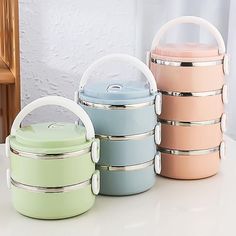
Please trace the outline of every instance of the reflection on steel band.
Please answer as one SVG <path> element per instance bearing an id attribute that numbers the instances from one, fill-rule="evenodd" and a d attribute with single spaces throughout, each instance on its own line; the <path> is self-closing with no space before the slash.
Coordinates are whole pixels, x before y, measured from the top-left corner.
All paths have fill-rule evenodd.
<path id="1" fill-rule="evenodd" d="M 215 152 L 219 152 L 220 148 L 219 146 L 216 147 L 208 149 L 192 150 L 178 150 L 170 149 L 159 147 L 158 146 L 158 151 L 160 151 L 162 153 L 175 155 L 192 156 L 201 155 L 205 155 L 210 154 Z"/>
<path id="2" fill-rule="evenodd" d="M 154 134 L 154 130 L 151 131 L 146 133 L 131 135 L 115 136 L 109 135 L 111 136 L 107 135 L 98 135 L 97 133 L 96 138 L 100 138 L 98 139 L 102 140 L 119 141 L 137 140 L 143 139 L 149 136 L 155 135 Z"/>
<path id="3" fill-rule="evenodd" d="M 61 193 L 73 191 L 81 189 L 87 186 L 91 185 L 91 180 L 87 180 L 83 182 L 77 184 L 64 186 L 58 187 L 47 187 L 33 186 L 20 183 L 16 181 L 11 178 L 11 183 L 14 187 L 22 189 L 27 191 L 41 193 Z"/>
<path id="4" fill-rule="evenodd" d="M 167 91 L 159 90 L 160 93 L 164 95 L 170 96 L 185 97 L 202 97 L 213 96 L 222 94 L 222 89 L 220 89 L 218 90 L 209 91 L 203 92 L 185 92 L 171 91 Z"/>
<path id="5" fill-rule="evenodd" d="M 162 124 L 166 125 L 179 126 L 188 126 L 186 127 L 199 126 L 210 125 L 219 124 L 221 122 L 221 118 L 212 120 L 198 121 L 193 121 L 189 122 L 185 121 L 181 121 L 167 120 L 158 118 L 158 121 Z"/>
<path id="6" fill-rule="evenodd" d="M 104 104 L 94 103 L 86 101 L 79 99 L 79 103 L 82 105 L 89 107 L 98 109 L 111 110 L 124 110 L 137 109 L 142 108 L 147 106 L 151 106 L 154 105 L 154 100 L 152 101 L 141 103 L 136 104 L 118 105 Z"/>
<path id="7" fill-rule="evenodd" d="M 44 160 L 52 160 L 63 159 L 70 158 L 74 157 L 74 158 L 82 156 L 91 152 L 91 147 L 86 148 L 78 151 L 70 152 L 60 153 L 56 154 L 52 154 L 36 153 L 26 152 L 14 149 L 11 147 L 10 146 L 10 150 L 12 154 L 22 157 L 35 159 Z"/>
<path id="8" fill-rule="evenodd" d="M 124 166 L 113 166 L 101 165 L 97 165 L 97 169 L 103 171 L 131 171 L 143 169 L 151 166 L 154 165 L 154 160 L 153 160 L 140 164 Z"/>
<path id="9" fill-rule="evenodd" d="M 186 62 L 180 61 L 164 60 L 155 58 L 151 58 L 151 62 L 160 65 L 168 66 L 181 67 L 205 67 L 212 66 L 223 65 L 223 59 L 218 60 L 206 61 L 194 61 L 190 62 L 184 61 Z"/>

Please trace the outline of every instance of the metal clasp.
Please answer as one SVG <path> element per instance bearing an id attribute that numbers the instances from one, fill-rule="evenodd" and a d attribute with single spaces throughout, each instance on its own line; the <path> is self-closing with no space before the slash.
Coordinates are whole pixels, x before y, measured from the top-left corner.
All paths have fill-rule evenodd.
<path id="1" fill-rule="evenodd" d="M 161 154 L 158 150 L 157 152 L 154 159 L 154 166 L 155 172 L 156 174 L 160 174 L 161 172 Z"/>
<path id="2" fill-rule="evenodd" d="M 223 60 L 223 70 L 225 75 L 229 75 L 229 70 L 230 72 L 229 66 L 230 58 L 229 60 L 229 55 L 227 54 L 225 54 Z"/>
<path id="3" fill-rule="evenodd" d="M 146 56 L 146 64 L 150 69 L 150 61 L 151 55 L 151 51 L 147 51 Z"/>
<path id="4" fill-rule="evenodd" d="M 155 111 L 157 115 L 160 115 L 161 114 L 162 106 L 162 94 L 159 92 L 158 92 L 155 98 Z"/>
<path id="5" fill-rule="evenodd" d="M 92 160 L 94 163 L 98 163 L 98 162 L 100 158 L 100 141 L 97 139 L 95 139 L 92 144 L 91 149 L 91 156 Z"/>
<path id="6" fill-rule="evenodd" d="M 5 144 L 5 154 L 7 158 L 10 158 L 10 137 L 8 137 L 10 136 L 6 137 Z"/>
<path id="7" fill-rule="evenodd" d="M 74 96 L 74 101 L 77 103 L 79 103 L 79 91 L 75 91 Z"/>
<path id="8" fill-rule="evenodd" d="M 92 176 L 91 186 L 93 194 L 96 195 L 98 195 L 100 191 L 100 174 L 99 170 L 96 170 Z"/>
<path id="9" fill-rule="evenodd" d="M 226 132 L 227 127 L 226 123 L 227 117 L 225 113 L 223 113 L 221 117 L 221 130 L 223 133 Z"/>
<path id="10" fill-rule="evenodd" d="M 8 189 L 11 189 L 11 176 L 10 169 L 7 169 L 6 172 L 6 177 L 7 185 Z"/>
<path id="11" fill-rule="evenodd" d="M 159 122 L 157 122 L 157 126 L 156 124 L 154 134 L 155 143 L 158 145 L 161 143 L 161 123 Z"/>
<path id="12" fill-rule="evenodd" d="M 222 141 L 220 145 L 220 151 L 219 149 L 220 153 L 220 157 L 221 159 L 225 159 L 226 157 L 226 146 L 224 141 Z"/>
<path id="13" fill-rule="evenodd" d="M 228 87 L 225 83 L 225 85 L 223 85 L 222 92 L 222 100 L 224 104 L 228 104 Z"/>

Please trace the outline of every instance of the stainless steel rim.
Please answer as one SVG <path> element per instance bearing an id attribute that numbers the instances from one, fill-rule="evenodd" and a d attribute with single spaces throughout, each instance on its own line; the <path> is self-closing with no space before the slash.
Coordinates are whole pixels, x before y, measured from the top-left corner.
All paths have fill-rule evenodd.
<path id="1" fill-rule="evenodd" d="M 222 89 L 220 89 L 218 90 L 202 92 L 183 92 L 171 91 L 167 91 L 159 90 L 160 93 L 164 95 L 170 96 L 185 97 L 202 97 L 213 96 L 222 94 Z"/>
<path id="2" fill-rule="evenodd" d="M 162 153 L 176 155 L 192 156 L 201 155 L 205 155 L 210 154 L 215 152 L 219 152 L 220 148 L 219 146 L 209 149 L 197 150 L 176 150 L 170 149 L 159 147 L 158 146 L 158 151 L 160 151 Z"/>
<path id="3" fill-rule="evenodd" d="M 16 181 L 11 178 L 11 183 L 14 187 L 22 189 L 27 191 L 41 193 L 61 193 L 75 191 L 83 188 L 87 186 L 91 185 L 91 181 L 90 179 L 80 183 L 72 185 L 57 187 L 47 187 L 33 186 L 20 183 Z"/>
<path id="4" fill-rule="evenodd" d="M 10 147 L 10 152 L 18 156 L 35 159 L 46 160 L 51 160 L 64 159 L 76 157 L 79 157 L 86 154 L 91 152 L 91 147 L 81 150 L 73 152 L 69 152 L 56 154 L 52 154 L 34 153 L 26 152 L 17 150 Z"/>
<path id="5" fill-rule="evenodd" d="M 98 139 L 102 140 L 119 141 L 137 140 L 140 140 L 146 138 L 146 137 L 154 135 L 154 130 L 152 130 L 152 131 L 141 134 L 131 135 L 115 136 L 109 135 L 111 136 L 107 135 L 100 135 L 96 134 L 96 138 L 100 138 Z"/>
<path id="6" fill-rule="evenodd" d="M 176 126 L 184 126 L 188 127 L 199 126 L 210 125 L 219 124 L 221 122 L 221 118 L 213 120 L 199 121 L 193 121 L 189 122 L 183 121 L 175 121 L 162 119 L 158 118 L 158 121 L 162 124 Z"/>
<path id="7" fill-rule="evenodd" d="M 223 59 L 217 60 L 207 61 L 189 62 L 177 61 L 165 60 L 153 58 L 151 58 L 151 62 L 160 65 L 170 66 L 179 67 L 203 67 L 212 66 L 223 65 Z"/>
<path id="8" fill-rule="evenodd" d="M 113 166 L 101 165 L 97 165 L 97 169 L 103 171 L 133 171 L 143 169 L 148 167 L 154 165 L 154 160 L 153 160 L 140 164 L 135 165 L 121 166 Z"/>
<path id="9" fill-rule="evenodd" d="M 108 110 L 124 110 L 137 109 L 142 108 L 147 106 L 151 106 L 154 105 L 154 100 L 152 101 L 141 103 L 136 104 L 118 105 L 104 104 L 94 103 L 86 101 L 79 99 L 79 103 L 85 106 L 92 107 L 92 108 Z"/>

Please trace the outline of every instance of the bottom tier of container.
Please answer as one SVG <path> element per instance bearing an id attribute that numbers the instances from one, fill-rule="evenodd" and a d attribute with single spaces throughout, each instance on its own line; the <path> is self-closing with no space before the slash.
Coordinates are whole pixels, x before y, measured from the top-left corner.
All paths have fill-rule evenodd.
<path id="1" fill-rule="evenodd" d="M 105 167 L 97 166 L 100 171 L 101 184 L 100 189 L 100 194 L 104 195 L 121 196 L 137 194 L 146 191 L 151 188 L 155 184 L 156 176 L 154 168 L 154 164 L 152 162 L 152 164 L 145 168 L 140 169 L 136 170 L 119 170 L 119 168 L 126 168 L 124 167 L 113 167 L 118 169 L 116 170 L 110 170 L 103 168 Z M 127 166 L 128 168 L 131 166 Z"/>
<path id="2" fill-rule="evenodd" d="M 220 161 L 220 153 L 221 152 L 217 151 L 204 155 L 196 155 L 192 156 L 184 155 L 178 155 L 163 153 L 161 153 L 161 171 L 160 175 L 165 177 L 177 179 L 200 179 L 209 177 L 215 175 L 219 171 Z"/>
<path id="3" fill-rule="evenodd" d="M 83 213 L 89 210 L 93 206 L 95 199 L 95 197 L 91 189 L 91 184 L 83 188 L 66 192 L 54 193 L 35 192 L 27 190 L 11 185 L 12 202 L 15 209 L 20 213 L 24 215 L 32 218 L 43 219 L 62 219 L 72 217 Z"/>

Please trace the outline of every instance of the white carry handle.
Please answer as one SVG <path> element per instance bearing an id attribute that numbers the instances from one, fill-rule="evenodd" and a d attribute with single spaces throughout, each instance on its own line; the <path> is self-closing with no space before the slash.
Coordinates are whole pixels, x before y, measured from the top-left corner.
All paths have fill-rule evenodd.
<path id="1" fill-rule="evenodd" d="M 152 94 L 156 92 L 157 90 L 156 82 L 154 77 L 152 73 L 149 69 L 143 62 L 136 58 L 132 56 L 125 54 L 112 54 L 105 56 L 97 60 L 89 66 L 85 72 L 84 73 L 80 81 L 79 92 L 82 92 L 84 88 L 84 87 L 88 80 L 93 70 L 94 70 L 98 68 L 104 63 L 111 60 L 114 60 L 126 62 L 132 65 L 138 69 L 144 74 L 148 81 L 150 86 L 150 93 Z"/>
<path id="2" fill-rule="evenodd" d="M 163 35 L 171 28 L 179 24 L 184 24 L 188 23 L 195 24 L 201 26 L 205 28 L 213 35 L 216 40 L 218 44 L 219 49 L 218 50 L 219 54 L 224 54 L 225 52 L 225 44 L 221 34 L 220 33 L 215 26 L 210 23 L 206 20 L 202 18 L 194 16 L 183 16 L 181 17 L 176 18 L 172 20 L 171 20 L 162 26 L 158 32 L 156 34 L 152 42 L 151 50 L 153 50 L 158 46 Z"/>
<path id="3" fill-rule="evenodd" d="M 23 108 L 16 117 L 12 125 L 11 130 L 11 135 L 15 135 L 17 130 L 20 128 L 20 125 L 23 120 L 29 113 L 38 108 L 44 106 L 51 105 L 55 105 L 63 107 L 69 110 L 80 118 L 86 129 L 86 136 L 87 140 L 89 140 L 94 139 L 95 135 L 94 129 L 91 121 L 88 115 L 87 114 L 78 104 L 71 100 L 62 97 L 56 96 L 48 96 L 46 97 L 40 98 L 32 102 Z"/>

